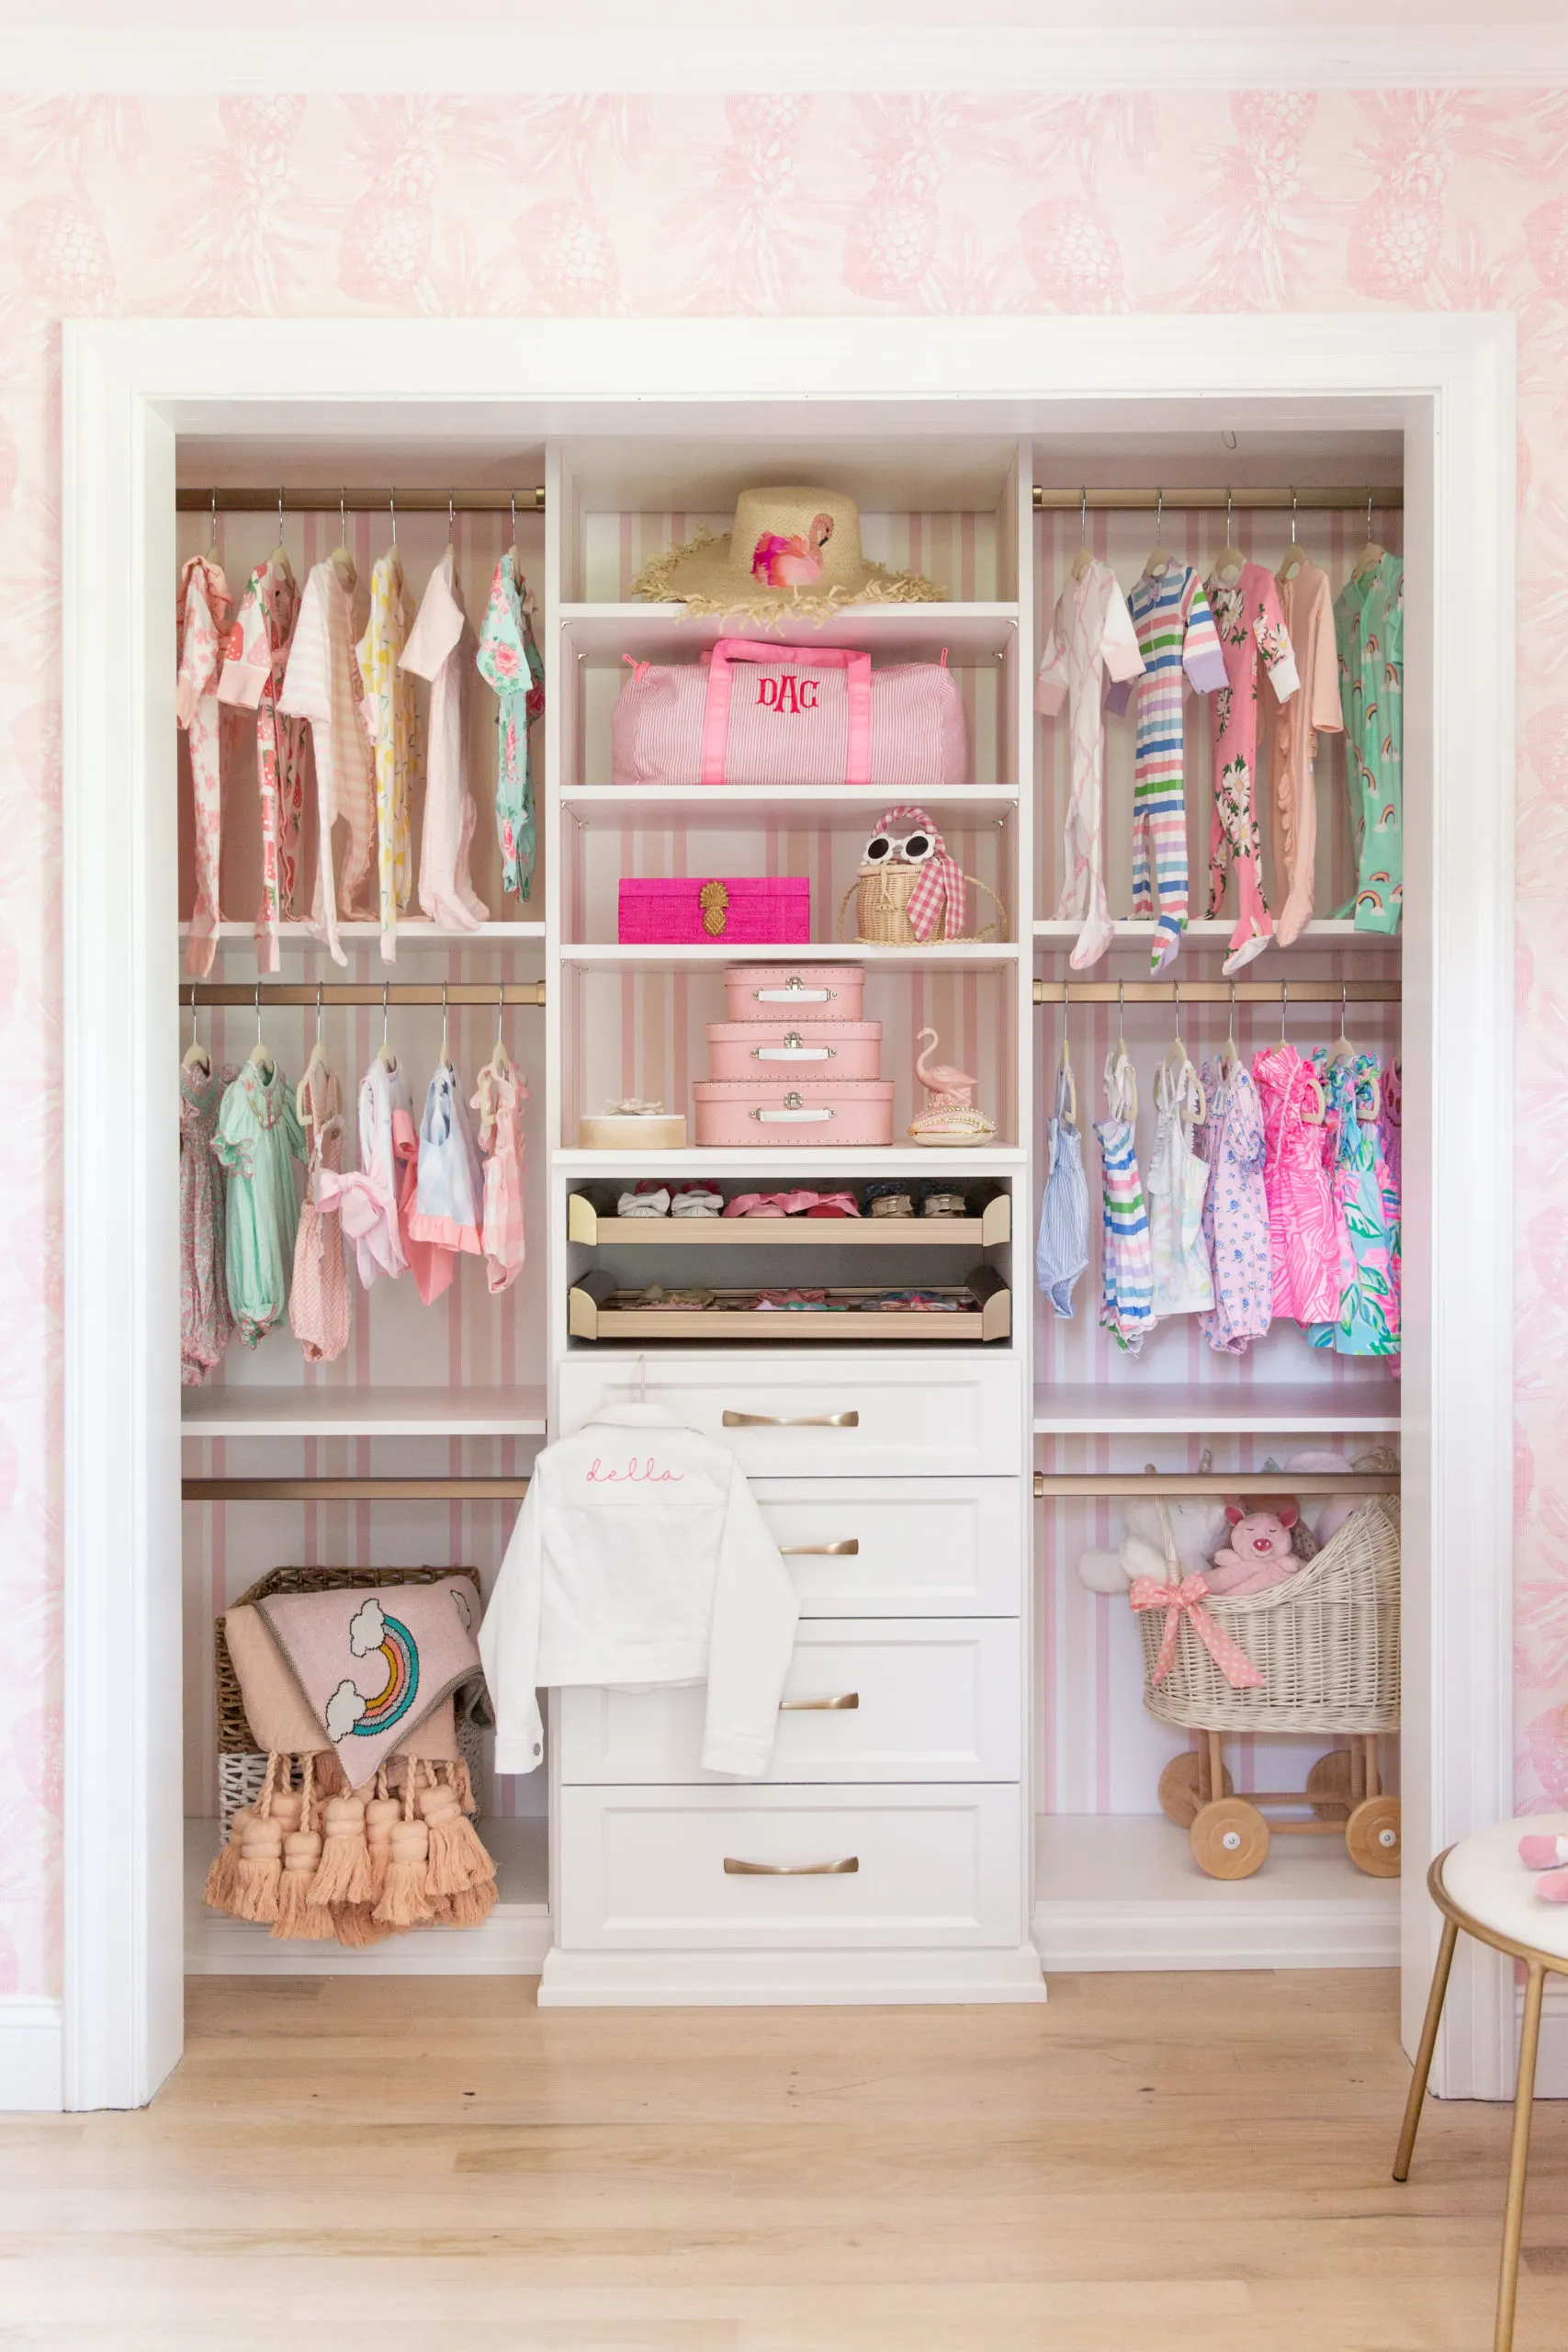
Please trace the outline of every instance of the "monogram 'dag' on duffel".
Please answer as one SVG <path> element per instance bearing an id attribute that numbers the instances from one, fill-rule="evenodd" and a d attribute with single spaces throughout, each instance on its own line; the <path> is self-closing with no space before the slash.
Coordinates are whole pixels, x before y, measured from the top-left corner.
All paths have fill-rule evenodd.
<path id="1" fill-rule="evenodd" d="M 947 662 L 873 667 L 869 654 L 831 648 L 808 648 L 725 638 L 699 662 L 669 666 L 634 662 L 615 706 L 612 726 L 613 781 L 616 786 L 825 786 L 897 789 L 901 796 L 967 781 L 968 739 L 963 702 Z"/>

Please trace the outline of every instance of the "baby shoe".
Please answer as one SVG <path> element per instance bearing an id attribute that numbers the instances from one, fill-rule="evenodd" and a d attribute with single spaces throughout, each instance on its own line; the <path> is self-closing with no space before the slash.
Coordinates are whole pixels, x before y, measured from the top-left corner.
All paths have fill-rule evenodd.
<path id="1" fill-rule="evenodd" d="M 700 1184 L 682 1186 L 673 1194 L 671 1212 L 674 1217 L 695 1218 L 718 1217 L 723 1207 L 723 1195 L 716 1191 Z"/>
<path id="2" fill-rule="evenodd" d="M 666 1186 L 656 1180 L 643 1180 L 619 1196 L 616 1215 L 622 1218 L 652 1218 L 666 1216 L 671 1207 L 671 1195 Z"/>

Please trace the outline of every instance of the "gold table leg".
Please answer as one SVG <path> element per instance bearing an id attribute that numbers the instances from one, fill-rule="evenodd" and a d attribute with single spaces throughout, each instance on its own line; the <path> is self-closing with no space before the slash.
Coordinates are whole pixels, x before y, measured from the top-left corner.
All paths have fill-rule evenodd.
<path id="1" fill-rule="evenodd" d="M 1407 2180 L 1459 1932 L 1457 1922 L 1448 1917 L 1444 1925 L 1392 2177 L 1400 2183 Z"/>
<path id="2" fill-rule="evenodd" d="M 1494 2352 L 1512 2352 L 1518 2267 L 1545 1973 L 1540 1963 L 1527 1962 L 1527 1979 L 1506 2199 Z"/>

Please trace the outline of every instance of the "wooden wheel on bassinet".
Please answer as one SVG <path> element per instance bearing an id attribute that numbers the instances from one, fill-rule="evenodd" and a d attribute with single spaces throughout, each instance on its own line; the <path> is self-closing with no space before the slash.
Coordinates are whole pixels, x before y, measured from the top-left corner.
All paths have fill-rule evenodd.
<path id="1" fill-rule="evenodd" d="M 1401 1871 L 1400 1800 L 1395 1796 L 1381 1794 L 1365 1799 L 1351 1814 L 1346 1828 L 1346 1847 L 1351 1861 L 1366 1874 L 1382 1878 L 1398 1877 Z"/>
<path id="2" fill-rule="evenodd" d="M 1202 1806 L 1190 1826 L 1190 1838 L 1194 1858 L 1204 1873 L 1218 1880 L 1239 1880 L 1254 1874 L 1268 1859 L 1271 1834 L 1265 1817 L 1254 1804 L 1236 1797 L 1224 1797 Z"/>
<path id="3" fill-rule="evenodd" d="M 1310 1797 L 1325 1801 L 1313 1804 L 1315 1819 L 1332 1822 L 1346 1820 L 1353 1806 L 1353 1754 L 1349 1748 L 1334 1748 L 1316 1759 L 1308 1770 L 1305 1789 Z"/>
<path id="4" fill-rule="evenodd" d="M 1157 1795 L 1162 1811 L 1175 1825 L 1190 1830 L 1204 1801 L 1201 1776 L 1201 1750 L 1185 1751 L 1171 1758 L 1160 1775 Z M 1234 1793 L 1234 1782 L 1228 1768 L 1222 1767 L 1224 1797 Z"/>

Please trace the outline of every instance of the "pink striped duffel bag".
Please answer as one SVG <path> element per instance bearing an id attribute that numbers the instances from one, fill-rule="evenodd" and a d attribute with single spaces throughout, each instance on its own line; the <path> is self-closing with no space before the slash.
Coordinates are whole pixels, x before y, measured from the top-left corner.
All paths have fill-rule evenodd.
<path id="1" fill-rule="evenodd" d="M 966 781 L 969 757 L 966 720 L 958 686 L 945 662 L 893 664 L 874 670 L 869 654 L 831 648 L 808 648 L 726 638 L 697 663 L 663 665 L 633 662 L 612 717 L 613 782 L 616 786 L 846 786 L 910 795 Z"/>

